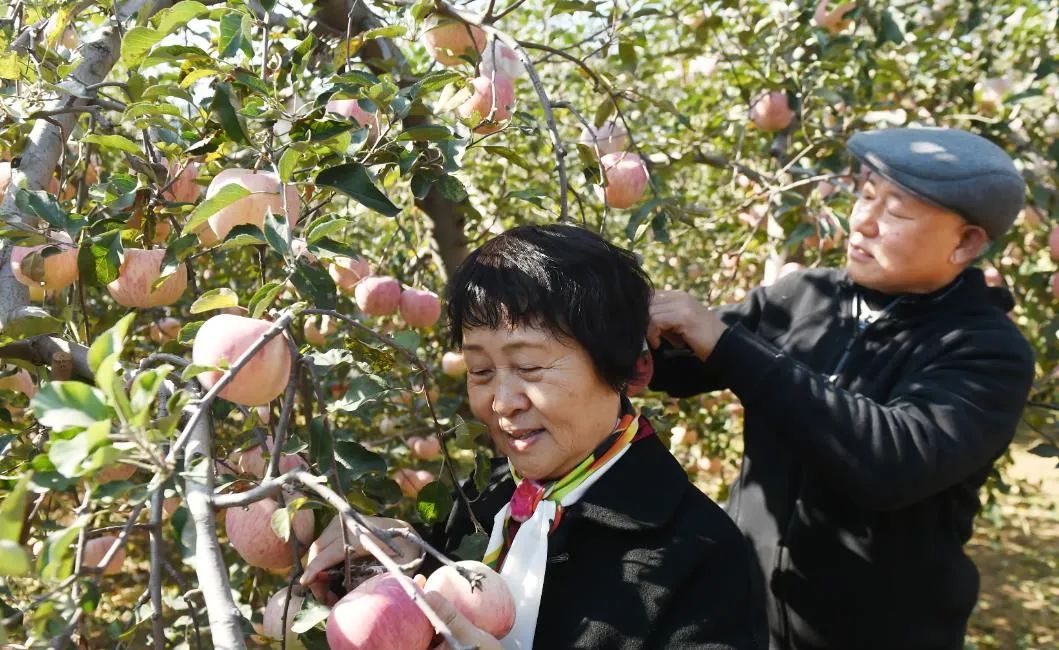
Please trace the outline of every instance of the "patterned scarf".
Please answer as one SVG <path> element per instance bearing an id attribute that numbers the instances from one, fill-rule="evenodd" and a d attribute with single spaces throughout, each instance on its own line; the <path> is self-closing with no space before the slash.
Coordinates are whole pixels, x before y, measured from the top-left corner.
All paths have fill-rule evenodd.
<path id="1" fill-rule="evenodd" d="M 593 483 L 601 477 L 630 447 L 632 443 L 655 433 L 647 420 L 634 413 L 627 401 L 623 400 L 623 415 L 613 432 L 586 458 L 567 474 L 555 481 L 544 484 L 520 477 L 514 468 L 509 468 L 517 486 L 509 503 L 497 513 L 483 562 L 499 572 L 511 590 L 516 602 L 516 619 L 514 629 L 500 641 L 506 650 L 529 650 L 532 646 L 540 602 L 540 597 L 547 566 L 547 538 L 560 522 L 563 508 L 577 502 Z"/>

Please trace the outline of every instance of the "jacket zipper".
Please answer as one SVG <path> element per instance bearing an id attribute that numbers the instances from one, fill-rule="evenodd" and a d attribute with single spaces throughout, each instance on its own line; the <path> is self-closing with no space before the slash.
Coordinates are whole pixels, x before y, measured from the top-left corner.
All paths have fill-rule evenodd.
<path id="1" fill-rule="evenodd" d="M 854 332 L 847 342 L 832 372 L 828 378 L 830 383 L 835 384 L 849 359 L 855 344 L 862 339 L 872 326 L 886 319 L 895 306 L 904 300 L 904 296 L 899 296 L 886 306 L 875 320 L 860 327 L 860 305 L 858 301 L 862 299 L 855 293 L 850 309 L 850 313 L 853 323 Z M 788 553 L 787 543 L 792 534 L 797 517 L 793 511 L 801 494 L 802 484 L 802 478 L 800 470 L 792 483 L 792 493 L 796 494 L 792 507 L 792 512 L 779 545 L 775 569 L 781 568 Z M 788 606 L 784 600 L 778 600 L 781 632 L 785 648 L 791 646 L 790 630 Z"/>

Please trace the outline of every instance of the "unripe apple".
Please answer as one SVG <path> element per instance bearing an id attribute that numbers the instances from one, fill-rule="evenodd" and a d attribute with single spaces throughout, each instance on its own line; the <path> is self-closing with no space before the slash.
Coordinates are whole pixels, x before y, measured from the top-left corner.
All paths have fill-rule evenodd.
<path id="1" fill-rule="evenodd" d="M 416 604 L 406 593 L 396 577 L 388 573 L 373 577 L 362 583 L 335 604 L 328 618 L 326 632 L 328 647 L 332 650 L 427 650 L 434 636 L 433 626 Z"/>
<path id="2" fill-rule="evenodd" d="M 243 224 L 253 224 L 263 231 L 265 215 L 269 209 L 275 215 L 287 215 L 287 223 L 292 229 L 299 219 L 301 208 L 299 195 L 295 186 L 288 184 L 283 185 L 283 197 L 280 193 L 281 185 L 275 173 L 236 168 L 223 170 L 216 175 L 207 189 L 206 198 L 211 198 L 227 185 L 236 185 L 255 193 L 239 199 L 211 215 L 208 220 L 209 226 L 218 238 L 223 240 L 234 227 Z M 286 203 L 286 213 L 284 209 L 284 196 Z"/>
<path id="3" fill-rule="evenodd" d="M 172 304 L 178 300 L 187 288 L 187 266 L 180 262 L 176 271 L 171 275 L 156 289 L 152 290 L 153 283 L 160 277 L 162 262 L 166 251 L 160 248 L 147 250 L 141 249 L 128 249 L 123 252 L 124 258 L 120 268 L 118 278 L 107 285 L 108 292 L 121 305 L 134 308 L 148 308 Z"/>
<path id="4" fill-rule="evenodd" d="M 37 389 L 29 372 L 20 368 L 15 373 L 0 377 L 0 390 L 10 390 L 24 395 L 30 399 L 36 394 Z"/>
<path id="5" fill-rule="evenodd" d="M 462 352 L 448 351 L 443 354 L 441 361 L 442 372 L 446 375 L 451 377 L 458 378 L 463 377 L 467 371 L 466 363 Z"/>
<path id="6" fill-rule="evenodd" d="M 239 507 L 228 508 L 225 514 L 225 527 L 229 541 L 242 559 L 252 566 L 272 570 L 283 570 L 288 568 L 294 563 L 289 542 L 284 542 L 273 530 L 271 524 L 271 516 L 281 507 L 275 499 L 267 498 L 256 502 L 245 508 Z M 294 515 L 291 527 L 292 533 L 303 545 L 308 545 L 312 540 L 314 518 L 313 511 L 302 509 Z"/>
<path id="7" fill-rule="evenodd" d="M 578 142 L 592 148 L 598 149 L 600 155 L 620 152 L 626 150 L 630 143 L 627 129 L 622 123 L 611 119 L 606 121 L 597 128 L 583 127 L 581 135 Z"/>
<path id="8" fill-rule="evenodd" d="M 440 440 L 436 436 L 432 436 L 421 437 L 413 436 L 408 438 L 407 443 L 413 457 L 422 460 L 434 460 L 441 456 L 442 452 Z"/>
<path id="9" fill-rule="evenodd" d="M 126 480 L 132 477 L 136 471 L 136 467 L 132 465 L 123 463 L 114 463 L 98 470 L 94 475 L 95 480 L 101 484 L 122 480 Z"/>
<path id="10" fill-rule="evenodd" d="M 286 608 L 286 648 L 302 647 L 297 635 L 290 629 L 294 621 L 295 615 L 302 607 L 306 597 L 291 593 L 289 607 L 287 604 L 288 589 L 284 586 L 270 598 L 263 612 L 262 631 L 262 636 L 277 640 L 283 639 L 284 633 L 283 627 L 284 613 Z"/>
<path id="11" fill-rule="evenodd" d="M 102 536 L 85 541 L 82 565 L 86 567 L 97 568 L 101 566 L 101 561 L 114 544 L 118 543 L 118 538 L 114 536 Z M 121 571 L 126 555 L 124 545 L 115 554 L 102 571 L 104 575 L 112 575 Z"/>
<path id="12" fill-rule="evenodd" d="M 402 293 L 400 283 L 394 278 L 387 276 L 369 276 L 364 278 L 356 285 L 354 293 L 355 301 L 360 309 L 366 314 L 376 316 L 393 314 L 399 307 Z"/>
<path id="13" fill-rule="evenodd" d="M 458 116 L 478 134 L 485 135 L 499 131 L 511 116 L 515 100 L 513 84 L 507 77 L 499 76 L 493 78 L 481 76 L 471 80 L 474 90 L 474 94 L 457 108 Z"/>
<path id="14" fill-rule="evenodd" d="M 163 162 L 167 167 L 169 178 L 167 182 L 169 188 L 161 195 L 165 200 L 173 202 L 188 203 L 197 202 L 201 192 L 201 187 L 195 182 L 198 176 L 199 170 L 199 164 L 192 161 L 187 163 L 181 171 L 180 164 L 175 160 L 171 162 L 163 157 Z"/>
<path id="15" fill-rule="evenodd" d="M 270 460 L 265 459 L 261 446 L 257 445 L 245 451 L 233 451 L 228 458 L 228 464 L 236 469 L 242 474 L 259 478 L 263 478 Z M 308 469 L 308 465 L 298 454 L 283 454 L 279 462 L 278 469 L 279 475 L 298 469 Z M 268 448 L 271 449 L 271 443 L 268 443 Z"/>
<path id="16" fill-rule="evenodd" d="M 330 275 L 340 290 L 347 294 L 353 292 L 358 282 L 371 274 L 370 264 L 365 260 L 358 257 L 348 257 L 340 256 L 333 259 L 328 269 Z"/>
<path id="17" fill-rule="evenodd" d="M 151 323 L 149 330 L 149 335 L 152 341 L 159 345 L 172 341 L 177 339 L 182 325 L 178 319 L 170 317 L 166 317 Z"/>
<path id="18" fill-rule="evenodd" d="M 850 25 L 851 21 L 843 18 L 851 11 L 856 7 L 856 2 L 848 2 L 841 4 L 834 10 L 828 11 L 829 0 L 819 0 L 814 12 L 813 21 L 816 26 L 826 30 L 833 36 L 843 31 Z"/>
<path id="19" fill-rule="evenodd" d="M 267 403 L 282 393 L 288 382 L 292 360 L 285 333 L 272 339 L 256 352 L 246 365 L 219 393 L 222 398 L 246 406 L 259 406 Z M 208 319 L 198 331 L 193 345 L 192 356 L 193 364 L 221 367 L 222 359 L 230 366 L 272 326 L 270 322 L 229 314 L 219 314 Z M 197 376 L 199 380 L 207 390 L 220 379 L 222 373 L 218 371 L 208 371 Z"/>
<path id="20" fill-rule="evenodd" d="M 496 572 L 482 562 L 465 560 L 456 563 L 459 567 L 470 570 L 481 577 L 480 583 L 476 589 L 453 567 L 445 565 L 434 571 L 427 580 L 424 590 L 436 592 L 443 596 L 476 627 L 497 638 L 505 636 L 512 629 L 515 619 L 515 604 L 512 595 L 503 578 Z"/>
<path id="21" fill-rule="evenodd" d="M 28 247 L 14 246 L 11 253 L 10 261 L 13 274 L 17 280 L 28 287 L 38 287 L 48 291 L 61 290 L 76 281 L 78 277 L 77 259 L 78 255 L 78 248 L 72 245 L 72 239 L 64 232 L 53 233 L 52 238 L 58 240 L 63 243 L 51 243 Z M 60 252 L 43 257 L 43 280 L 39 282 L 33 280 L 22 272 L 20 263 L 31 253 L 39 251 L 47 247 L 53 249 L 57 248 Z"/>
<path id="22" fill-rule="evenodd" d="M 671 427 L 670 445 L 676 447 L 684 447 L 689 446 L 698 440 L 698 436 L 697 432 L 681 425 Z"/>
<path id="23" fill-rule="evenodd" d="M 441 304 L 436 294 L 427 290 L 409 289 L 402 292 L 400 296 L 399 308 L 401 316 L 410 327 L 424 328 L 433 326 L 439 318 L 441 313 Z"/>
<path id="24" fill-rule="evenodd" d="M 397 470 L 394 474 L 393 479 L 398 485 L 405 496 L 414 498 L 422 488 L 436 480 L 435 475 L 428 471 L 424 470 L 414 470 L 410 468 L 403 468 Z"/>
<path id="25" fill-rule="evenodd" d="M 787 128 L 796 116 L 790 106 L 788 94 L 782 91 L 773 91 L 761 94 L 752 104 L 750 112 L 750 118 L 757 128 L 767 131 L 779 131 Z"/>
<path id="26" fill-rule="evenodd" d="M 427 21 L 423 35 L 423 42 L 429 54 L 442 65 L 449 66 L 457 65 L 463 62 L 460 56 L 468 56 L 473 58 L 476 53 L 481 52 L 486 42 L 486 34 L 480 27 L 457 21 L 431 17 Z"/>
<path id="27" fill-rule="evenodd" d="M 378 113 L 370 113 L 362 108 L 357 99 L 339 99 L 328 101 L 325 107 L 326 111 L 340 115 L 354 120 L 362 127 L 366 127 L 368 131 L 368 140 L 373 141 L 378 137 L 380 130 L 380 126 Z"/>
<path id="28" fill-rule="evenodd" d="M 485 77 L 497 77 L 501 76 L 513 80 L 517 79 L 524 70 L 523 66 L 516 52 L 499 40 L 494 38 L 488 42 L 482 51 L 482 56 L 479 66 L 479 75 Z"/>
<path id="29" fill-rule="evenodd" d="M 648 183 L 648 171 L 641 158 L 635 154 L 624 152 L 617 152 L 603 155 L 600 161 L 607 184 L 604 190 L 604 198 L 610 207 L 620 209 L 628 208 L 638 203 L 642 197 Z"/>

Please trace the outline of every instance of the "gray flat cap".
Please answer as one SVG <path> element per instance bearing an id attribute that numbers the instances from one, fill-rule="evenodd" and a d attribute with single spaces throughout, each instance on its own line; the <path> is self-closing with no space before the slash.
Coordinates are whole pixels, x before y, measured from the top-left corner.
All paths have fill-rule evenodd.
<path id="1" fill-rule="evenodd" d="M 926 201 L 958 213 L 970 223 L 980 226 L 994 239 L 1006 233 L 1023 206 L 1025 197 L 1025 183 L 1010 158 L 1001 148 L 982 137 L 962 130 L 937 128 L 894 128 L 857 133 L 848 140 L 847 149 L 857 158 L 877 173 Z"/>

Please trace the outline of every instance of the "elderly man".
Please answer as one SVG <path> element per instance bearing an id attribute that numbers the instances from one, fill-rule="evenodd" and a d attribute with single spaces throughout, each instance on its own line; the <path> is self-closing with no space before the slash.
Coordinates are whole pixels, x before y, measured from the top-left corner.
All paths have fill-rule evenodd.
<path id="1" fill-rule="evenodd" d="M 980 270 L 970 267 L 990 241 L 1006 233 L 1024 202 L 1025 185 L 1009 157 L 990 141 L 957 129 L 894 129 L 856 134 L 847 148 L 870 171 L 852 213 L 846 270 L 815 269 L 784 277 L 771 287 L 755 289 L 743 303 L 712 310 L 683 292 L 659 292 L 652 305 L 649 341 L 656 349 L 653 387 L 681 397 L 728 387 L 741 399 L 746 413 L 742 470 L 728 502 L 728 511 L 753 545 L 760 579 L 767 594 L 771 648 L 812 649 L 960 650 L 978 591 L 978 571 L 963 552 L 980 505 L 978 491 L 1015 432 L 1034 374 L 1033 351 L 1005 314 L 1013 302 L 1007 290 L 987 287 Z"/>

